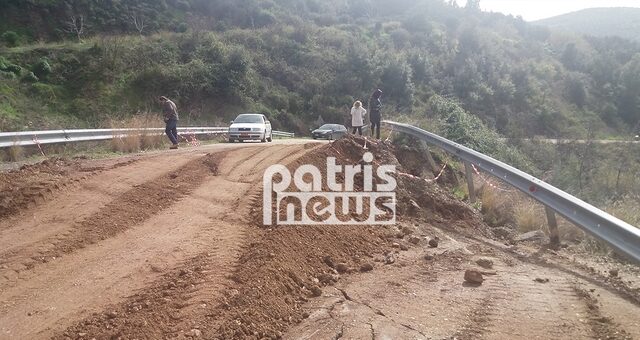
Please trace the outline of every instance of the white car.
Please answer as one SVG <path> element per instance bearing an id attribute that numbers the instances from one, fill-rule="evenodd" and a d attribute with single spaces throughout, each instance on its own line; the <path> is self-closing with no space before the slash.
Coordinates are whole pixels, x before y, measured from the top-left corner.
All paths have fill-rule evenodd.
<path id="1" fill-rule="evenodd" d="M 270 121 L 262 114 L 251 114 L 240 114 L 231 124 L 229 128 L 229 142 L 231 143 L 235 141 L 243 142 L 246 140 L 258 140 L 262 142 L 272 142 L 272 130 Z"/>

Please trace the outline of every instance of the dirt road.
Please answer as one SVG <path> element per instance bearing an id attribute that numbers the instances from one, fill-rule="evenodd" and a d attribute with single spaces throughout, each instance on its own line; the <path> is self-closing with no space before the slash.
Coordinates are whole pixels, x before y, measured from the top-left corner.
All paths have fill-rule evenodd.
<path id="1" fill-rule="evenodd" d="M 216 276 L 223 277 L 233 265 L 243 243 L 250 203 L 261 181 L 262 172 L 267 166 L 294 159 L 307 151 L 303 144 L 282 143 L 268 146 L 260 145 L 239 147 L 219 146 L 133 158 L 125 165 L 107 164 L 102 171 L 72 187 L 60 192 L 38 205 L 0 222 L 0 338 L 30 339 L 47 338 L 85 316 L 119 302 L 158 279 L 163 273 L 202 253 L 210 253 L 216 262 Z"/>
<path id="2" fill-rule="evenodd" d="M 477 213 L 434 183 L 400 181 L 398 226 L 390 227 L 318 227 L 265 229 L 258 225 L 263 171 L 272 164 L 315 164 L 334 154 L 355 165 L 364 151 L 355 140 L 328 145 L 295 140 L 268 144 L 224 144 L 99 161 L 55 162 L 43 168 L 27 168 L 11 176 L 3 199 L 17 198 L 3 203 L 5 217 L 0 222 L 0 339 L 191 339 L 195 338 L 380 339 L 570 339 L 640 339 L 638 268 L 633 266 L 605 265 L 595 269 L 572 259 L 570 253 L 540 251 L 538 244 L 508 245 L 491 238 Z M 494 267 L 487 271 L 482 286 L 469 286 L 461 279 L 465 269 L 474 267 L 478 258 L 490 258 Z M 395 159 L 388 144 L 370 143 L 369 151 L 401 166 L 408 160 Z M 426 242 L 437 235 L 441 241 L 438 248 L 430 248 Z M 612 266 L 622 268 L 615 278 L 605 277 Z M 37 182 L 23 188 L 30 179 Z"/>

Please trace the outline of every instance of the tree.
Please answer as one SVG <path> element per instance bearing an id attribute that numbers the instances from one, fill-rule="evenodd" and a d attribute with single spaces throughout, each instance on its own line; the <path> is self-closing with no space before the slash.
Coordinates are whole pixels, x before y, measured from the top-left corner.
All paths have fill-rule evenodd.
<path id="1" fill-rule="evenodd" d="M 79 17 L 73 16 L 72 15 L 66 23 L 66 31 L 71 34 L 73 34 L 77 37 L 78 41 L 78 42 L 82 42 L 82 36 L 85 32 L 85 26 L 84 17 L 85 16 L 81 15 Z"/>
<path id="2" fill-rule="evenodd" d="M 15 32 L 11 31 L 7 31 L 2 34 L 2 39 L 6 44 L 9 47 L 14 47 L 18 45 L 19 35 Z"/>
<path id="3" fill-rule="evenodd" d="M 579 77 L 575 75 L 571 75 L 566 82 L 567 98 L 571 102 L 575 104 L 580 108 L 583 108 L 587 101 L 587 92 L 584 85 L 583 81 Z"/>
<path id="4" fill-rule="evenodd" d="M 620 85 L 622 85 L 622 90 L 618 101 L 619 115 L 626 123 L 632 126 L 640 121 L 640 53 L 638 53 L 623 67 L 620 77 Z"/>
<path id="5" fill-rule="evenodd" d="M 466 7 L 464 7 L 468 10 L 475 11 L 479 11 L 481 10 L 480 5 L 480 0 L 467 0 Z"/>
<path id="6" fill-rule="evenodd" d="M 144 19 L 141 15 L 135 14 L 134 13 L 131 17 L 134 26 L 140 35 L 142 35 L 145 25 Z"/>
<path id="7" fill-rule="evenodd" d="M 414 89 L 414 85 L 412 79 L 412 71 L 410 66 L 403 57 L 395 57 L 388 60 L 386 65 L 383 66 L 380 80 L 384 89 L 386 97 L 396 102 L 403 107 L 411 107 L 413 103 Z"/>
<path id="8" fill-rule="evenodd" d="M 411 35 L 406 29 L 402 28 L 398 28 L 390 33 L 390 35 L 395 47 L 398 49 L 401 49 L 405 47 L 409 42 L 411 38 Z"/>
<path id="9" fill-rule="evenodd" d="M 568 69 L 574 71 L 579 69 L 580 65 L 578 55 L 579 57 L 579 53 L 575 43 L 570 43 L 566 45 L 566 46 L 561 58 L 563 65 Z"/>

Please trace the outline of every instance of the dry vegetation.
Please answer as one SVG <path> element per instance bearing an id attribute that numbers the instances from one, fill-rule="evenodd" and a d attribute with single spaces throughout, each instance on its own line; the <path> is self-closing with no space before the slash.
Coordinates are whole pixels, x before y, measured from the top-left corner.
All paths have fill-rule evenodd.
<path id="1" fill-rule="evenodd" d="M 16 144 L 13 144 L 9 149 L 7 153 L 7 157 L 9 161 L 14 162 L 21 161 L 24 157 L 24 150 L 20 145 Z"/>
<path id="2" fill-rule="evenodd" d="M 506 226 L 512 228 L 520 233 L 525 233 L 531 231 L 540 230 L 549 235 L 549 231 L 544 206 L 514 189 L 507 191 L 498 190 L 488 185 L 482 185 L 480 189 L 481 210 L 484 216 L 485 222 L 494 227 L 499 227 Z M 557 216 L 560 237 L 563 242 L 573 242 L 578 243 L 586 241 L 586 236 L 583 231 L 559 216 Z"/>
<path id="3" fill-rule="evenodd" d="M 124 135 L 117 133 L 111 141 L 111 147 L 112 151 L 117 152 L 130 153 L 163 147 L 165 143 L 164 132 L 160 131 L 150 131 L 149 128 L 161 128 L 162 126 L 157 117 L 150 114 L 144 114 L 118 121 L 111 121 L 111 129 L 131 129 Z"/>
<path id="4" fill-rule="evenodd" d="M 514 190 L 506 192 L 498 190 L 487 185 L 482 185 L 479 190 L 481 203 L 481 209 L 486 223 L 494 227 L 508 227 L 523 233 L 536 230 L 540 230 L 548 235 L 549 231 L 544 206 L 521 193 Z M 570 222 L 560 216 L 557 216 L 558 228 L 561 241 L 577 244 L 583 250 L 591 253 L 612 254 L 612 250 L 603 243 L 593 238 Z M 629 198 L 610 205 L 605 210 L 609 213 L 635 226 L 640 225 L 640 213 L 633 198 Z"/>

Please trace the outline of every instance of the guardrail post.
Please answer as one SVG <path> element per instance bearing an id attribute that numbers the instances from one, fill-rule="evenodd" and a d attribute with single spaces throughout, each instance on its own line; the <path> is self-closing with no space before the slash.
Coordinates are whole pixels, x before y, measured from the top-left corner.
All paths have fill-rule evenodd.
<path id="1" fill-rule="evenodd" d="M 560 244 L 560 240 L 558 226 L 555 211 L 547 206 L 545 206 L 546 215 L 547 215 L 548 226 L 550 234 L 550 243 L 553 245 L 558 245 Z"/>
<path id="2" fill-rule="evenodd" d="M 465 167 L 465 171 L 467 184 L 469 193 L 469 197 L 470 203 L 475 203 L 476 201 L 476 197 L 475 188 L 473 180 L 473 170 L 472 165 L 468 162 L 464 161 Z"/>
<path id="3" fill-rule="evenodd" d="M 426 152 L 427 158 L 428 163 L 432 170 L 434 176 L 437 176 L 440 172 L 441 170 L 436 163 L 430 151 L 429 144 L 425 141 L 420 139 L 419 141 Z M 458 175 L 456 171 L 452 171 L 451 173 L 453 182 L 455 186 L 459 186 L 460 185 L 460 181 L 458 177 Z"/>
<path id="4" fill-rule="evenodd" d="M 440 170 L 436 164 L 431 154 L 429 147 L 427 143 L 421 140 L 420 143 L 423 149 L 425 150 L 427 158 L 428 163 L 431 168 L 434 175 L 438 174 Z"/>

